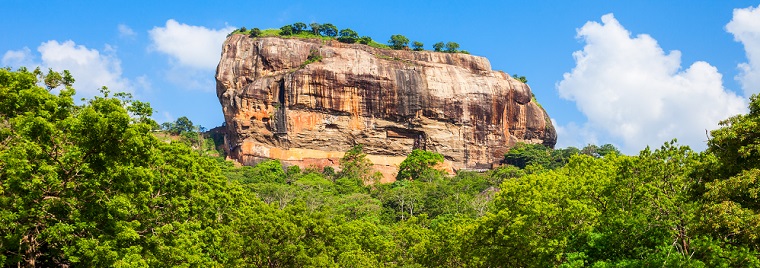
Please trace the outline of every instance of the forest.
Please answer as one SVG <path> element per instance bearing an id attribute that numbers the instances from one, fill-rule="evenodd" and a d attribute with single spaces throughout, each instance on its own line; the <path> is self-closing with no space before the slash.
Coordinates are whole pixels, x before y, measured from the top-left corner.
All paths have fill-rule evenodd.
<path id="1" fill-rule="evenodd" d="M 760 97 L 750 97 L 749 113 L 728 118 L 709 134 L 706 151 L 698 152 L 671 140 L 657 148 L 643 148 L 638 155 L 622 155 L 611 145 L 556 149 L 521 143 L 506 154 L 502 167 L 483 173 L 461 171 L 451 177 L 435 167 L 443 158 L 433 152 L 415 150 L 401 165 L 397 182 L 386 184 L 372 183 L 377 177 L 359 143 L 345 154 L 338 169 L 302 169 L 272 160 L 250 167 L 238 167 L 213 152 L 213 139 L 194 141 L 187 124 L 163 126 L 181 138 L 166 141 L 158 136 L 162 127 L 151 119 L 153 111 L 149 104 L 102 87 L 100 96 L 75 102 L 74 78 L 65 72 L 2 68 L 0 72 L 0 265 L 25 267 L 486 267 L 760 267 Z"/>

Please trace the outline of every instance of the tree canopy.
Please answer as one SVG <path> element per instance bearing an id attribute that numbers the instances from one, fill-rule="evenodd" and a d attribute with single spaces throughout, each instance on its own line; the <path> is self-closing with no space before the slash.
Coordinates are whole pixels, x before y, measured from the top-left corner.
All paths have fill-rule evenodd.
<path id="1" fill-rule="evenodd" d="M 424 45 L 423 43 L 418 41 L 414 41 L 413 43 L 412 41 L 412 47 L 414 51 L 420 51 L 424 50 Z"/>
<path id="2" fill-rule="evenodd" d="M 349 43 L 356 43 L 359 38 L 358 34 L 354 31 L 350 29 L 347 28 L 345 29 L 340 30 L 338 39 L 340 42 Z"/>
<path id="3" fill-rule="evenodd" d="M 397 35 L 392 35 L 388 43 L 390 47 L 397 50 L 402 49 L 408 46 L 409 40 L 408 38 L 402 35 L 396 34 Z"/>
<path id="4" fill-rule="evenodd" d="M 182 142 L 166 142 L 157 138 L 150 105 L 104 87 L 100 95 L 77 104 L 66 72 L 1 69 L 0 76 L 0 265 L 4 266 L 45 267 L 73 266 L 96 267 L 129 266 L 236 267 L 240 266 L 273 267 L 646 267 L 760 267 L 760 182 L 760 98 L 750 97 L 750 113 L 729 118 L 710 134 L 707 151 L 696 152 L 673 141 L 654 149 L 645 148 L 637 155 L 621 155 L 613 145 L 555 149 L 533 144 L 518 144 L 505 155 L 504 165 L 483 174 L 461 170 L 451 177 L 436 169 L 443 157 L 433 152 L 414 150 L 401 165 L 397 182 L 380 183 L 363 145 L 354 145 L 341 157 L 339 171 L 314 167 L 299 168 L 277 160 L 264 160 L 253 166 L 238 167 L 220 157 L 209 156 Z M 62 88 L 54 95 L 48 87 Z"/>

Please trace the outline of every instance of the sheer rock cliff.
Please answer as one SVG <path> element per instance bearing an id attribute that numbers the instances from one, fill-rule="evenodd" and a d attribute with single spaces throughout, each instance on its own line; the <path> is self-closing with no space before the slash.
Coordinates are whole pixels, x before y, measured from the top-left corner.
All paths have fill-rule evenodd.
<path id="1" fill-rule="evenodd" d="M 243 35 L 231 35 L 224 43 L 216 75 L 218 96 L 224 113 L 227 133 L 225 143 L 230 157 L 244 164 L 251 165 L 263 159 L 280 159 L 284 164 L 311 167 L 337 166 L 342 154 L 356 144 L 362 144 L 375 169 L 383 173 L 386 181 L 391 181 L 400 163 L 415 147 L 444 154 L 446 169 L 484 169 L 499 164 L 505 152 L 517 142 L 540 143 L 552 147 L 556 142 L 556 133 L 546 112 L 533 100 L 530 87 L 500 71 L 493 71 L 487 58 L 465 54 L 381 49 L 359 44 L 347 44 L 326 40 L 270 37 L 254 38 Z"/>

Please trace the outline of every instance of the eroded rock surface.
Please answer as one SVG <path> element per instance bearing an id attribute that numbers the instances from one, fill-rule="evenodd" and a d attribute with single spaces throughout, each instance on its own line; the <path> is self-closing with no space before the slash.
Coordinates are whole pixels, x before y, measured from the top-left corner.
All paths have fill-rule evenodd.
<path id="1" fill-rule="evenodd" d="M 530 88 L 503 72 L 493 71 L 487 58 L 463 54 L 378 49 L 358 44 L 347 44 L 331 41 L 268 37 L 255 39 L 244 35 L 232 35 L 225 41 L 220 62 L 217 69 L 217 93 L 224 113 L 227 130 L 227 149 L 231 157 L 244 164 L 253 164 L 264 158 L 280 159 L 287 164 L 296 164 L 302 167 L 336 165 L 343 153 L 358 143 L 363 144 L 370 159 L 389 181 L 393 179 L 398 164 L 416 147 L 445 155 L 446 165 L 454 169 L 468 168 L 473 169 L 490 168 L 501 161 L 505 152 L 517 142 L 541 143 L 553 147 L 556 141 L 556 133 L 546 112 L 533 101 Z"/>

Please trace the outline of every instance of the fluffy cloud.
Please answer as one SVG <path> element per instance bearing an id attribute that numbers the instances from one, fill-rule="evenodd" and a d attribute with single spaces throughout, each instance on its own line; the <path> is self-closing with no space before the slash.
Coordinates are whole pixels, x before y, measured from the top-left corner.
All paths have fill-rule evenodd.
<path id="1" fill-rule="evenodd" d="M 132 29 L 128 26 L 124 24 L 119 24 L 117 27 L 119 34 L 120 37 L 125 38 L 130 38 L 136 36 L 136 34 L 133 29 Z"/>
<path id="2" fill-rule="evenodd" d="M 560 125 L 553 119 L 551 119 L 554 126 L 557 132 L 558 137 L 560 137 L 556 145 L 556 148 L 564 148 L 572 146 L 578 148 L 582 148 L 586 145 L 591 144 L 601 145 L 594 131 L 586 125 L 580 126 L 573 122 L 571 122 L 566 125 Z"/>
<path id="3" fill-rule="evenodd" d="M 105 49 L 108 53 L 102 53 L 95 49 L 90 49 L 82 45 L 78 45 L 71 40 L 60 43 L 54 39 L 41 44 L 37 49 L 40 61 L 36 60 L 30 49 L 26 48 L 15 51 L 7 51 L 2 58 L 3 65 L 18 67 L 24 66 L 30 69 L 34 69 L 38 66 L 45 70 L 51 68 L 56 71 L 69 70 L 77 81 L 73 84 L 80 97 L 91 97 L 97 94 L 102 86 L 107 86 L 113 91 L 133 92 L 133 88 L 129 80 L 122 77 L 121 62 L 113 53 L 114 49 L 109 46 Z"/>
<path id="4" fill-rule="evenodd" d="M 30 49 L 27 47 L 22 48 L 24 49 L 18 50 L 12 50 L 8 51 L 3 55 L 2 62 L 3 66 L 10 66 L 17 67 L 24 66 L 28 67 L 31 66 L 35 66 L 33 60 L 33 56 Z"/>
<path id="5" fill-rule="evenodd" d="M 198 69 L 213 70 L 218 63 L 222 44 L 226 37 L 226 35 L 235 29 L 234 27 L 228 27 L 216 30 L 198 26 L 194 26 L 180 23 L 170 18 L 166 23 L 165 27 L 155 27 L 149 32 L 152 42 L 152 48 L 168 55 L 177 61 L 180 65 Z"/>
<path id="6" fill-rule="evenodd" d="M 738 65 L 740 73 L 736 78 L 742 86 L 745 96 L 750 96 L 751 94 L 760 93 L 760 5 L 758 8 L 750 7 L 742 9 L 734 9 L 732 20 L 726 26 L 726 30 L 734 35 L 735 40 L 741 42 L 744 46 L 749 63 L 742 63 Z"/>
<path id="7" fill-rule="evenodd" d="M 578 30 L 578 37 L 585 42 L 584 50 L 573 52 L 576 65 L 557 85 L 561 97 L 576 102 L 577 108 L 588 118 L 584 128 L 605 134 L 622 146 L 622 152 L 635 153 L 648 145 L 657 146 L 673 138 L 696 149 L 705 149 L 705 130 L 717 129 L 719 121 L 733 115 L 745 112 L 746 103 L 744 99 L 725 89 L 722 84 L 722 76 L 716 68 L 705 62 L 695 62 L 688 69 L 681 71 L 681 56 L 679 51 L 664 52 L 653 38 L 644 34 L 633 37 L 610 13 L 602 17 L 602 23 L 588 22 Z"/>

